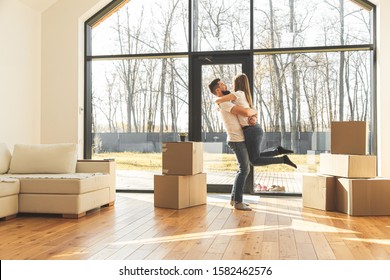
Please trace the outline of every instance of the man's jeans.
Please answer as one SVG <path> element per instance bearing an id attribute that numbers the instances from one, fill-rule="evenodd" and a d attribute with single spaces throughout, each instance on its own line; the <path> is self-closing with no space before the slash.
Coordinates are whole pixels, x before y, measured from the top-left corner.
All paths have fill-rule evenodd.
<path id="1" fill-rule="evenodd" d="M 243 202 L 243 194 L 245 182 L 249 174 L 250 170 L 250 163 L 247 148 L 245 142 L 228 142 L 228 145 L 233 151 L 235 153 L 238 164 L 238 171 L 233 184 L 233 188 L 231 194 L 231 200 L 237 202 Z"/>
<path id="2" fill-rule="evenodd" d="M 280 164 L 284 163 L 283 157 L 274 157 L 280 153 L 275 149 L 271 151 L 263 152 L 262 153 L 260 149 L 263 136 L 264 133 L 262 128 L 258 124 L 251 126 L 245 127 L 243 130 L 245 138 L 245 143 L 247 148 L 247 152 L 249 156 L 250 163 L 254 166 L 261 166 L 273 164 Z"/>

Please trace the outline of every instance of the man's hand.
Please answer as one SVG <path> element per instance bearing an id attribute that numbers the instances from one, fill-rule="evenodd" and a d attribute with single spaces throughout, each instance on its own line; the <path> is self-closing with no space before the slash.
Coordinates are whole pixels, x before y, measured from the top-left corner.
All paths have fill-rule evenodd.
<path id="1" fill-rule="evenodd" d="M 253 115 L 249 117 L 248 118 L 248 124 L 251 126 L 255 125 L 257 122 L 257 115 Z"/>

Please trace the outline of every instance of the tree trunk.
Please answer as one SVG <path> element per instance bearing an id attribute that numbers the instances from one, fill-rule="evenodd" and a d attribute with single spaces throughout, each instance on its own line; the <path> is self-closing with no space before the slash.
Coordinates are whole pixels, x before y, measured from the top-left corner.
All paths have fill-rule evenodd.
<path id="1" fill-rule="evenodd" d="M 173 59 L 169 59 L 171 60 L 170 63 L 170 86 L 171 106 L 171 120 L 172 132 L 176 132 L 178 131 L 177 126 L 177 121 L 179 116 L 177 114 L 177 102 L 175 85 L 175 81 L 173 67 Z"/>
<path id="2" fill-rule="evenodd" d="M 277 61 L 277 55 L 273 54 L 272 56 L 272 60 L 276 77 L 276 81 L 278 96 L 278 107 L 275 109 L 279 111 L 280 119 L 280 126 L 281 140 L 281 144 L 282 146 L 286 146 L 285 136 L 286 134 L 285 120 L 284 109 L 284 104 L 283 97 L 284 99 L 284 94 L 281 81 L 281 76 Z M 275 34 L 274 25 L 274 17 L 272 0 L 269 0 L 270 8 L 270 22 L 271 44 L 271 48 L 275 48 L 275 39 L 274 32 Z"/>
<path id="3" fill-rule="evenodd" d="M 163 57 L 162 62 L 161 70 L 160 95 L 160 138 L 161 140 L 163 136 L 164 126 L 164 107 L 165 89 L 166 77 L 167 59 Z"/>
<path id="4" fill-rule="evenodd" d="M 324 107 L 328 108 L 328 115 L 329 119 L 327 123 L 329 123 L 329 124 L 333 121 L 334 121 L 333 111 L 332 96 L 331 88 L 330 83 L 329 62 L 330 64 L 328 57 L 326 53 L 325 54 L 325 58 L 326 62 L 325 63 L 326 75 L 325 79 L 326 83 L 327 103 L 329 103 Z"/>
<path id="5" fill-rule="evenodd" d="M 345 54 L 342 50 L 340 53 L 339 75 L 339 120 L 342 121 L 344 120 L 344 70 L 345 58 Z M 340 16 L 340 45 L 344 46 L 344 0 L 339 0 L 340 6 L 339 14 Z"/>
<path id="6" fill-rule="evenodd" d="M 298 152 L 299 148 L 298 136 L 297 113 L 297 102 L 299 87 L 299 83 L 298 72 L 296 62 L 296 54 L 292 53 L 291 56 L 292 78 L 292 96 L 291 105 L 292 109 L 291 124 L 291 147 L 293 151 Z M 289 0 L 290 8 L 290 33 L 293 33 L 293 48 L 295 44 L 296 29 L 294 24 L 295 20 L 294 4 L 294 0 Z"/>
<path id="7" fill-rule="evenodd" d="M 193 17 L 193 25 L 192 29 L 193 33 L 192 40 L 192 45 L 193 51 L 199 51 L 199 38 L 198 34 L 199 24 L 199 1 L 197 0 L 196 1 L 192 1 L 193 5 L 192 9 Z"/>

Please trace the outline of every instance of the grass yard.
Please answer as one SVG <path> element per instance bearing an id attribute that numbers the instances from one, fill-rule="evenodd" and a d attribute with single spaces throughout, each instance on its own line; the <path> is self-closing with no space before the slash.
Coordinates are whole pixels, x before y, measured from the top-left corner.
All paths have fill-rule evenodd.
<path id="1" fill-rule="evenodd" d="M 121 152 L 119 153 L 102 153 L 93 155 L 93 159 L 101 159 L 114 158 L 117 164 L 117 169 L 128 170 L 156 170 L 158 171 L 162 169 L 162 153 L 151 153 L 129 152 Z M 228 171 L 228 172 L 237 171 L 237 163 L 234 154 L 218 154 L 204 153 L 204 166 L 205 170 L 217 172 Z M 290 159 L 297 164 L 299 169 L 305 172 L 316 172 L 319 161 L 319 155 L 308 155 L 289 155 Z M 283 164 L 279 165 L 272 165 L 259 167 L 255 167 L 255 172 L 291 172 L 295 170 L 293 168 Z"/>

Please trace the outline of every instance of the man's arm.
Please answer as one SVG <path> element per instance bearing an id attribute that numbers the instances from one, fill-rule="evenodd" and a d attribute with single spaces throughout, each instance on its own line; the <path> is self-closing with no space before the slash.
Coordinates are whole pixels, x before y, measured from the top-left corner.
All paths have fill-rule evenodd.
<path id="1" fill-rule="evenodd" d="M 224 102 L 220 104 L 219 103 L 219 108 L 223 110 L 236 115 L 240 115 L 246 117 L 248 117 L 248 123 L 249 125 L 253 125 L 257 123 L 257 111 L 250 108 L 243 108 L 242 106 L 236 105 L 230 102 Z"/>
<path id="2" fill-rule="evenodd" d="M 230 94 L 219 97 L 215 99 L 215 101 L 218 105 L 219 104 L 223 102 L 232 101 L 238 98 L 237 97 L 235 94 L 231 93 Z"/>
<path id="3" fill-rule="evenodd" d="M 250 108 L 244 108 L 240 106 L 236 105 L 231 108 L 230 112 L 236 115 L 240 115 L 246 117 L 250 117 L 256 115 L 257 115 L 257 111 Z"/>

